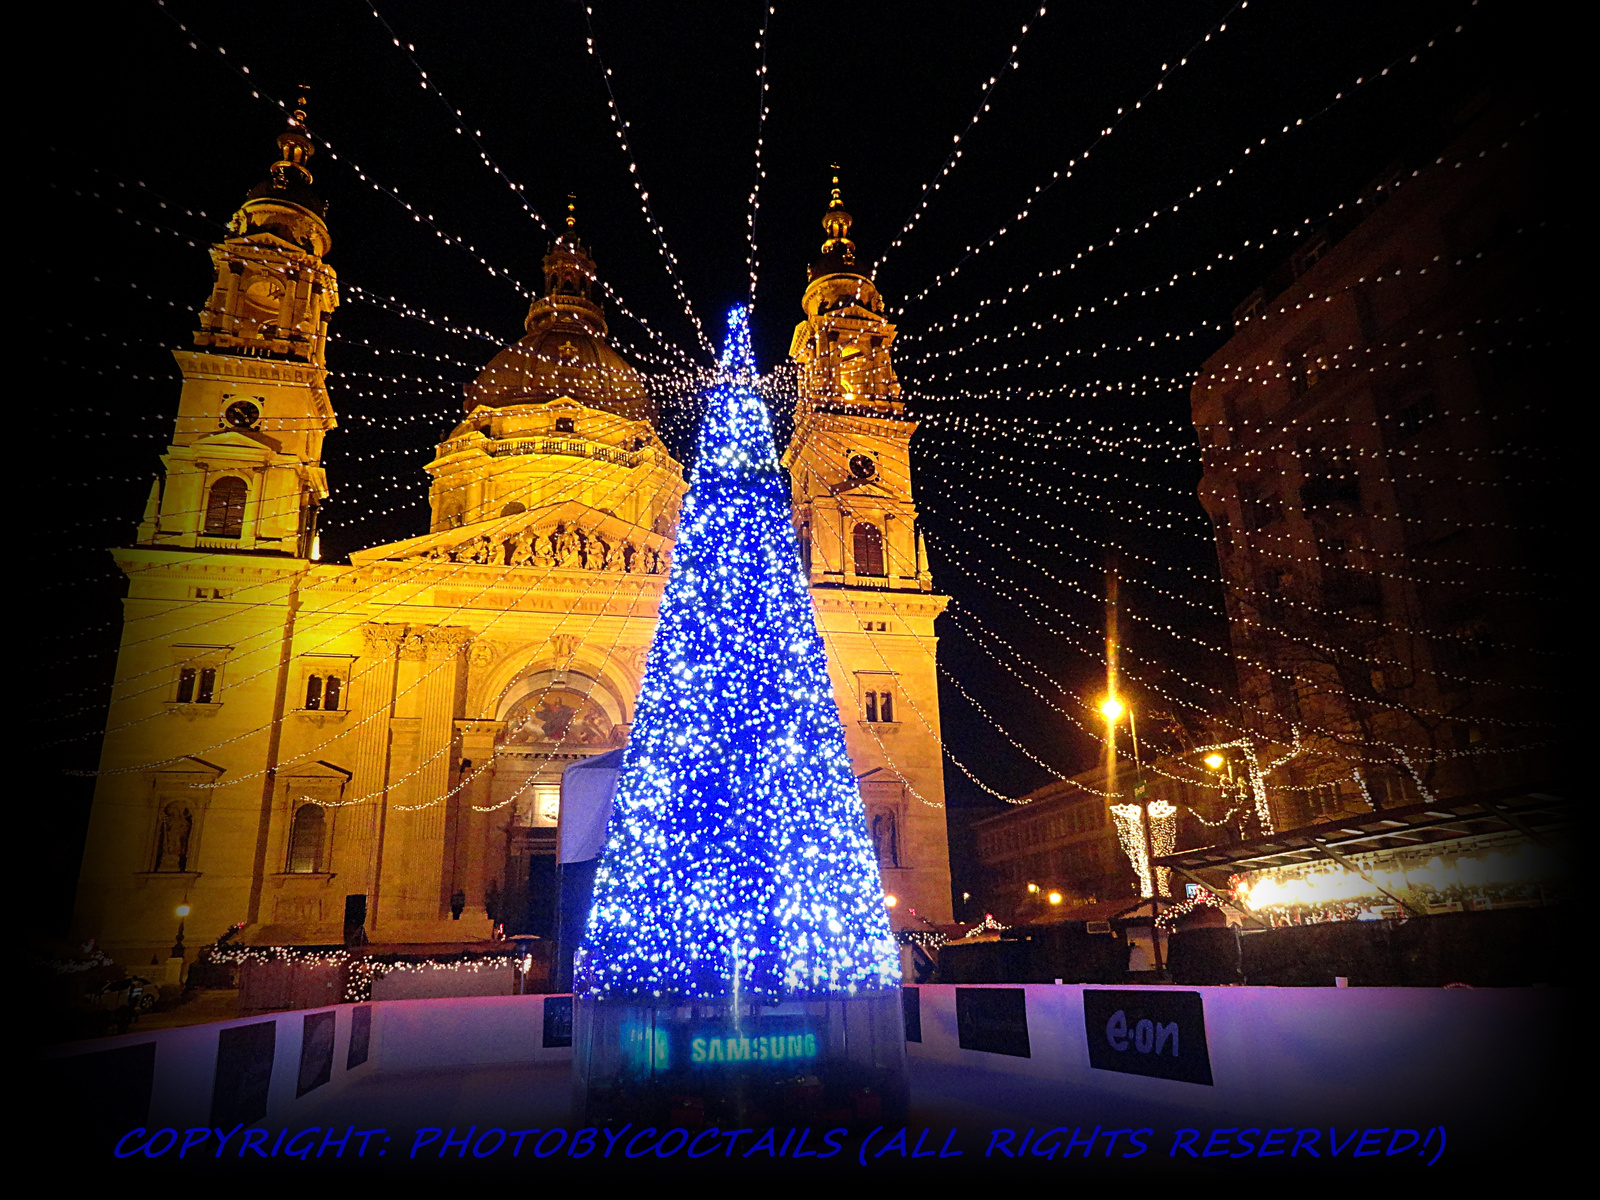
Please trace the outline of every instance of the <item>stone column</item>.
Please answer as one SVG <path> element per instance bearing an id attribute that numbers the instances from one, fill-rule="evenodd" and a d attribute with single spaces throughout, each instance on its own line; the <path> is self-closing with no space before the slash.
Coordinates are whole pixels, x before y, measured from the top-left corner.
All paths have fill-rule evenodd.
<path id="1" fill-rule="evenodd" d="M 391 829 L 401 834 L 398 855 L 385 854 L 386 861 L 399 867 L 402 917 L 407 923 L 448 921 L 448 895 L 445 874 L 445 822 L 453 737 L 453 719 L 458 680 L 458 656 L 470 633 L 464 629 L 442 627 L 410 631 L 400 651 L 403 704 L 396 707 L 406 713 L 393 719 L 391 767 Z"/>
<path id="2" fill-rule="evenodd" d="M 336 846 L 335 869 L 343 879 L 344 893 L 368 895 L 368 932 L 377 916 L 381 846 L 385 815 L 391 721 L 395 694 L 397 651 L 406 629 L 403 625 L 368 624 L 362 627 L 366 653 L 355 663 L 352 694 L 348 702 L 352 719 L 361 722 L 353 738 L 353 775 L 347 796 L 368 796 L 373 798 L 343 811 L 337 823 L 340 844 Z"/>
<path id="3" fill-rule="evenodd" d="M 463 919 L 487 919 L 484 902 L 488 882 L 495 874 L 498 859 L 504 856 L 498 840 L 490 845 L 495 814 L 479 810 L 489 807 L 493 793 L 495 741 L 504 729 L 504 722 L 488 720 L 457 720 L 455 726 L 460 742 L 459 750 L 464 775 L 471 778 L 456 796 L 457 816 L 456 878 L 467 898 Z M 464 766 L 469 760 L 472 765 L 469 772 Z"/>

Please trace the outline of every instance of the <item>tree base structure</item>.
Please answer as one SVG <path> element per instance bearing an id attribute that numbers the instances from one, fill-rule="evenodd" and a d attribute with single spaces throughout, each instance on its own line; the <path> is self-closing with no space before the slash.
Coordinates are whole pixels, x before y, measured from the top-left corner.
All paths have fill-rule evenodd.
<path id="1" fill-rule="evenodd" d="M 848 997 L 761 1004 L 729 999 L 672 1005 L 578 999 L 573 1007 L 574 1118 L 592 1126 L 655 1125 L 660 1128 L 758 1127 L 775 1125 L 846 1127 L 901 1123 L 909 1103 L 902 996 L 899 988 Z"/>

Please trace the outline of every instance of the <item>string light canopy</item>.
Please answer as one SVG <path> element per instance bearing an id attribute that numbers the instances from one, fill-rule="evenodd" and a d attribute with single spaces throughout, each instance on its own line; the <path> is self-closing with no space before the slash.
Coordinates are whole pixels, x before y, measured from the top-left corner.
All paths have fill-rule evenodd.
<path id="1" fill-rule="evenodd" d="M 576 972 L 576 991 L 590 999 L 647 1001 L 748 997 L 759 1002 L 877 992 L 899 985 L 900 972 L 883 890 L 826 665 L 768 415 L 755 387 L 746 308 L 731 310 L 718 383 L 711 389 L 677 543 L 596 880 L 594 904 Z"/>

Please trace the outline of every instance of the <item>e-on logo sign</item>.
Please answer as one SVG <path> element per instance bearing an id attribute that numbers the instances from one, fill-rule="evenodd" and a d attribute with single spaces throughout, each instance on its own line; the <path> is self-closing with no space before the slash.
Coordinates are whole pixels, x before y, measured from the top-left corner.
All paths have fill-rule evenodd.
<path id="1" fill-rule="evenodd" d="M 1138 1053 L 1160 1055 L 1170 1038 L 1172 1058 L 1180 1057 L 1180 1031 L 1176 1021 L 1158 1025 L 1148 1018 L 1140 1018 L 1132 1030 L 1132 1041 Z M 1106 1039 L 1114 1049 L 1120 1052 L 1129 1049 L 1129 1026 L 1125 1011 L 1118 1009 L 1106 1024 Z"/>
<path id="2" fill-rule="evenodd" d="M 727 1063 L 770 1063 L 818 1057 L 818 1042 L 813 1032 L 749 1036 L 694 1036 L 690 1042 L 690 1061 L 696 1065 Z"/>
<path id="3" fill-rule="evenodd" d="M 1084 989 L 1083 995 L 1086 1041 L 1092 1068 L 1212 1085 L 1201 994 L 1193 991 Z"/>

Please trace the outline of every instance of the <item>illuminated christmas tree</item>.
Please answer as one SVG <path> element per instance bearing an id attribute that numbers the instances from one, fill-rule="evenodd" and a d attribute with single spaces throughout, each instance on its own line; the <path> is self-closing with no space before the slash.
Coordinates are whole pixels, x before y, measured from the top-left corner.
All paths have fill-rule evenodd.
<path id="1" fill-rule="evenodd" d="M 897 988 L 901 976 L 880 879 L 816 624 L 767 410 L 756 390 L 746 311 L 732 309 L 717 383 L 711 388 L 657 627 L 619 780 L 577 976 L 577 994 L 592 1000 L 643 1003 L 717 999 L 771 1004 L 788 999 L 854 996 Z"/>

